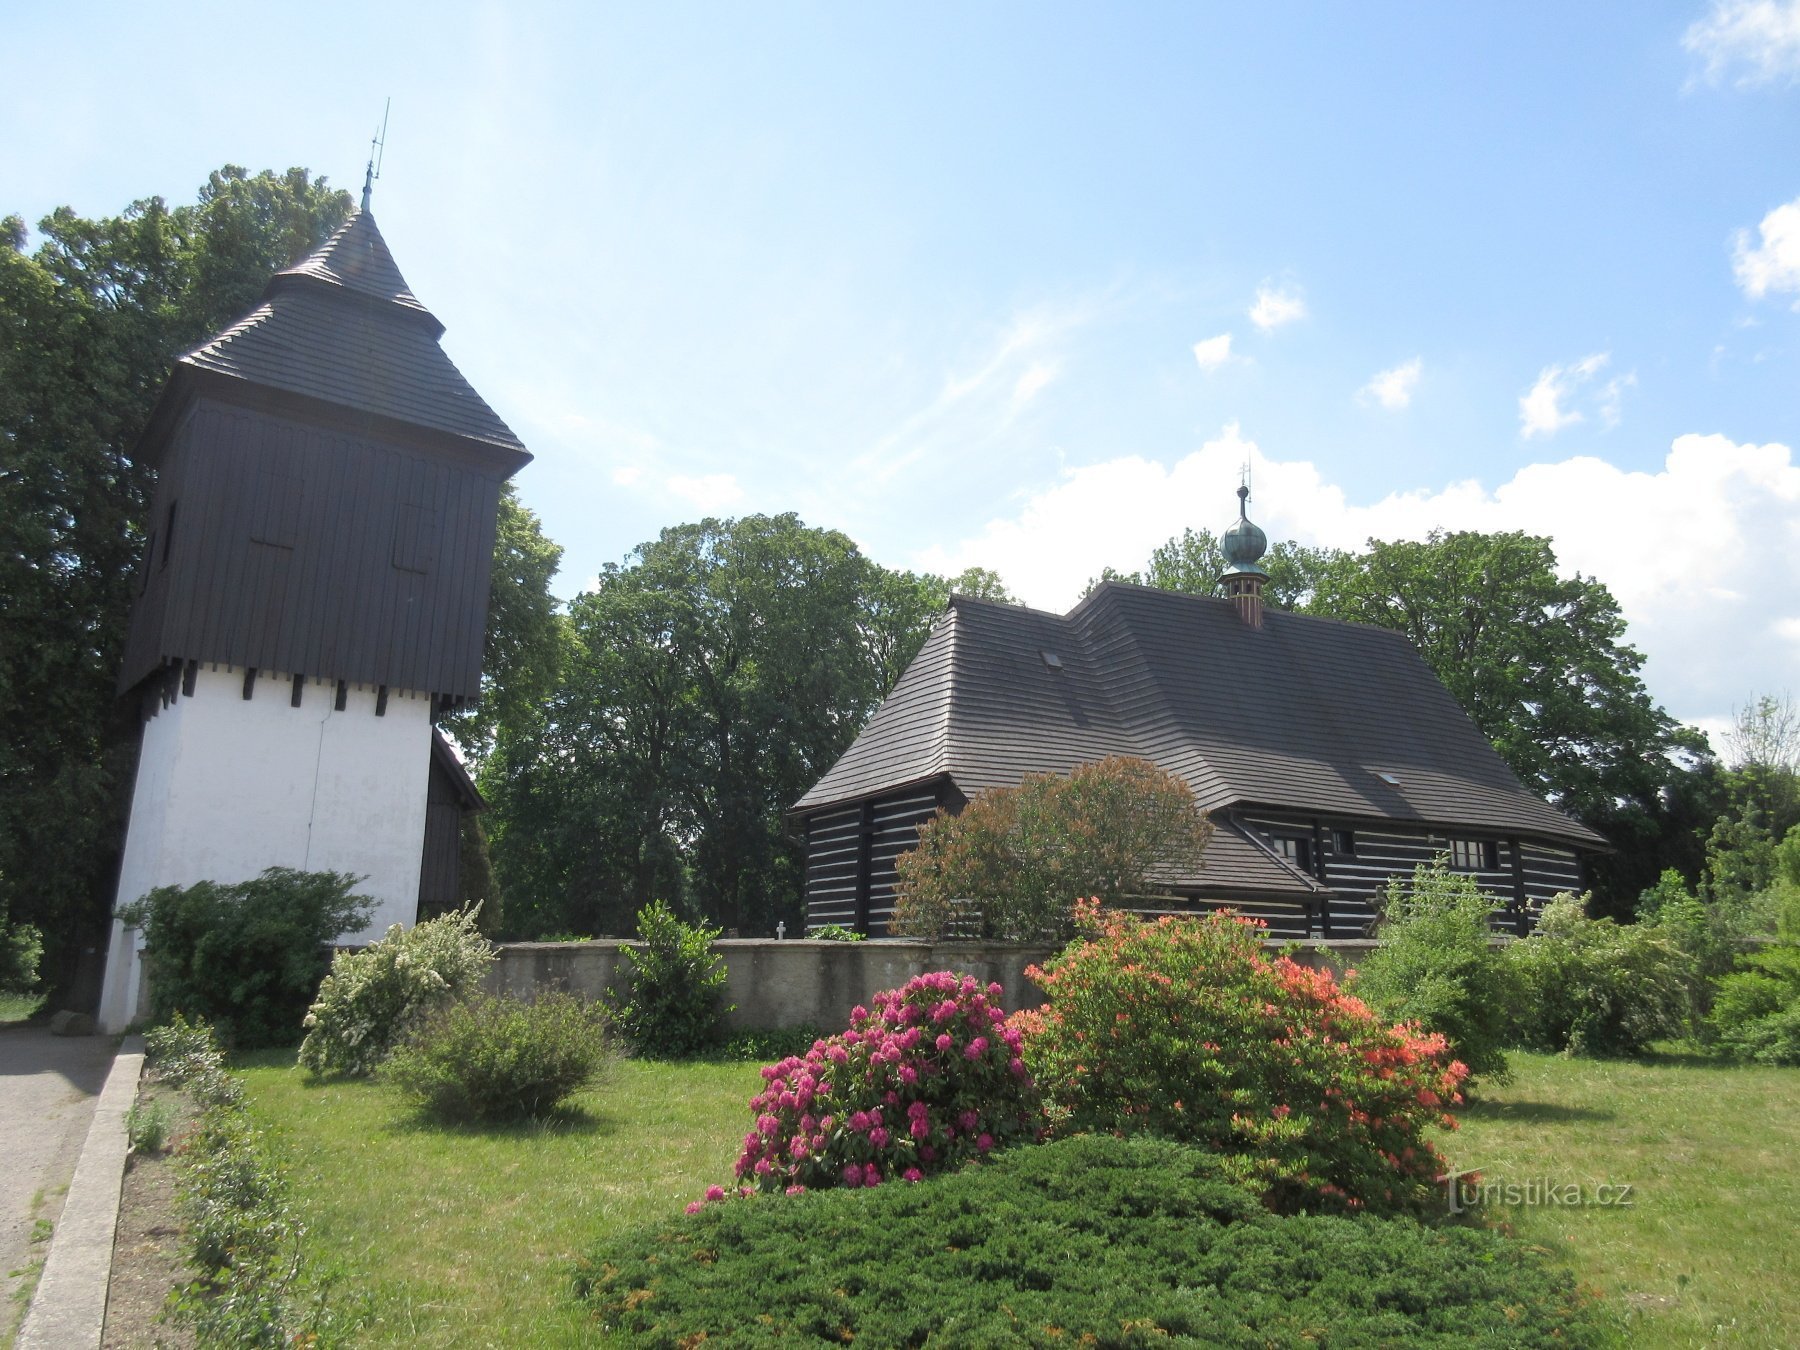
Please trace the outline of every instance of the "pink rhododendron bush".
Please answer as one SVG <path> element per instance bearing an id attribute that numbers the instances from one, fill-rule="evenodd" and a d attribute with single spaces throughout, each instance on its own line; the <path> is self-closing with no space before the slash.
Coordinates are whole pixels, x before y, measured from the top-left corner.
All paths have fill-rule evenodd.
<path id="1" fill-rule="evenodd" d="M 791 1057 L 762 1070 L 766 1088 L 749 1103 L 756 1119 L 736 1166 L 741 1188 L 780 1191 L 912 1181 L 958 1166 L 1015 1140 L 1035 1138 L 1043 1123 L 1038 1096 L 1020 1052 L 1021 1032 L 1007 1025 L 998 983 L 983 987 L 971 977 L 940 972 L 913 977 L 903 988 L 876 995 L 873 1009 L 856 1008 L 846 1033 L 817 1041 L 804 1057 Z M 723 1198 L 722 1189 L 714 1187 L 707 1198 Z"/>
<path id="2" fill-rule="evenodd" d="M 1423 1135 L 1431 1125 L 1456 1126 L 1445 1109 L 1456 1102 L 1467 1068 L 1451 1060 L 1444 1037 L 1385 1024 L 1329 975 L 1264 953 L 1260 923 L 1226 914 L 1145 922 L 1082 902 L 1077 914 L 1085 934 L 1045 967 L 1028 972 L 1050 999 L 1041 1010 L 1016 1014 L 1009 1025 L 1025 1033 L 1024 1057 L 1044 1096 L 1053 1132 L 1109 1131 L 1155 1134 L 1215 1149 L 1278 1210 L 1420 1211 L 1442 1197 L 1443 1160 Z"/>

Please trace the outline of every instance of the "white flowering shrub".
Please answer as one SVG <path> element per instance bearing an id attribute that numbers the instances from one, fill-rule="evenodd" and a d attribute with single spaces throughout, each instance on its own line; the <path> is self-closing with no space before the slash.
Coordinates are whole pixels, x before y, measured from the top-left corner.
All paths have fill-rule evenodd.
<path id="1" fill-rule="evenodd" d="M 299 1064 L 314 1074 L 367 1075 L 386 1059 L 408 1026 L 420 1016 L 475 992 L 498 952 L 477 930 L 478 906 L 419 923 L 410 929 L 395 923 L 380 940 L 356 952 L 337 952 L 304 1023 L 307 1033 L 299 1053 Z"/>

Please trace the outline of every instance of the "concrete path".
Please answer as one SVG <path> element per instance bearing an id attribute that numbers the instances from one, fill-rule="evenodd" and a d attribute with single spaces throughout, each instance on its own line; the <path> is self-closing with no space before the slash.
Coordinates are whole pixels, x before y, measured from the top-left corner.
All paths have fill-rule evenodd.
<path id="1" fill-rule="evenodd" d="M 116 1048 L 114 1037 L 57 1037 L 40 1027 L 0 1026 L 0 1292 L 9 1297 L 0 1303 L 0 1343 L 14 1323 L 19 1309 L 9 1299 L 21 1280 L 9 1272 L 23 1269 L 43 1248 L 32 1249 L 33 1199 L 42 1191 L 45 1198 L 35 1217 L 56 1222 L 62 1205 L 58 1190 L 70 1182 L 93 1116 L 96 1098 L 105 1082 Z"/>

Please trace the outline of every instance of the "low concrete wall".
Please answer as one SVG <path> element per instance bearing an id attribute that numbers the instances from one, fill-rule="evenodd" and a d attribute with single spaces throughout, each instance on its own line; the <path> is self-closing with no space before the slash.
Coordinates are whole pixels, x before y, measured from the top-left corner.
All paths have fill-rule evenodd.
<path id="1" fill-rule="evenodd" d="M 855 1005 L 867 1005 L 876 993 L 901 986 L 914 975 L 943 969 L 972 975 L 985 985 L 997 981 L 1004 989 L 1003 1006 L 1009 1011 L 1041 1005 L 1043 992 L 1024 976 L 1027 967 L 1053 957 L 1057 948 L 964 942 L 872 941 L 854 943 L 800 940 L 723 940 L 713 944 L 727 970 L 727 1001 L 736 1006 L 726 1021 L 734 1029 L 766 1029 L 814 1026 L 827 1033 L 844 1028 Z M 598 938 L 584 943 L 505 943 L 487 981 L 488 989 L 530 999 L 538 990 L 563 989 L 592 1001 L 610 991 L 622 1000 L 629 992 L 630 967 L 623 950 L 638 943 Z M 1341 971 L 1359 960 L 1377 944 L 1367 939 L 1306 942 L 1296 956 L 1305 964 Z"/>

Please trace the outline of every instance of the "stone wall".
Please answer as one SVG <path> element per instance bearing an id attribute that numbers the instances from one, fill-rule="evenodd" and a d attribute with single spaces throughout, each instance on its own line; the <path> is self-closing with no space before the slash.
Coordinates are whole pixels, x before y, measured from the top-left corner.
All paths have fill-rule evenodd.
<path id="1" fill-rule="evenodd" d="M 970 974 L 985 984 L 998 981 L 1004 989 L 1003 1006 L 1009 1010 L 1040 1005 L 1043 993 L 1024 976 L 1025 968 L 1053 956 L 1055 948 L 962 942 L 878 941 L 852 943 L 799 940 L 723 940 L 714 944 L 728 971 L 727 1001 L 736 1006 L 727 1022 L 733 1029 L 767 1029 L 812 1026 L 829 1033 L 844 1028 L 855 1005 L 867 1005 L 876 992 L 898 987 L 917 974 L 943 969 Z M 561 988 L 591 1000 L 612 989 L 621 999 L 627 994 L 630 968 L 622 950 L 637 943 L 600 939 L 585 942 L 505 944 L 487 982 L 489 989 L 530 999 L 539 989 Z M 1340 971 L 1376 944 L 1365 939 L 1310 942 L 1302 961 Z"/>

